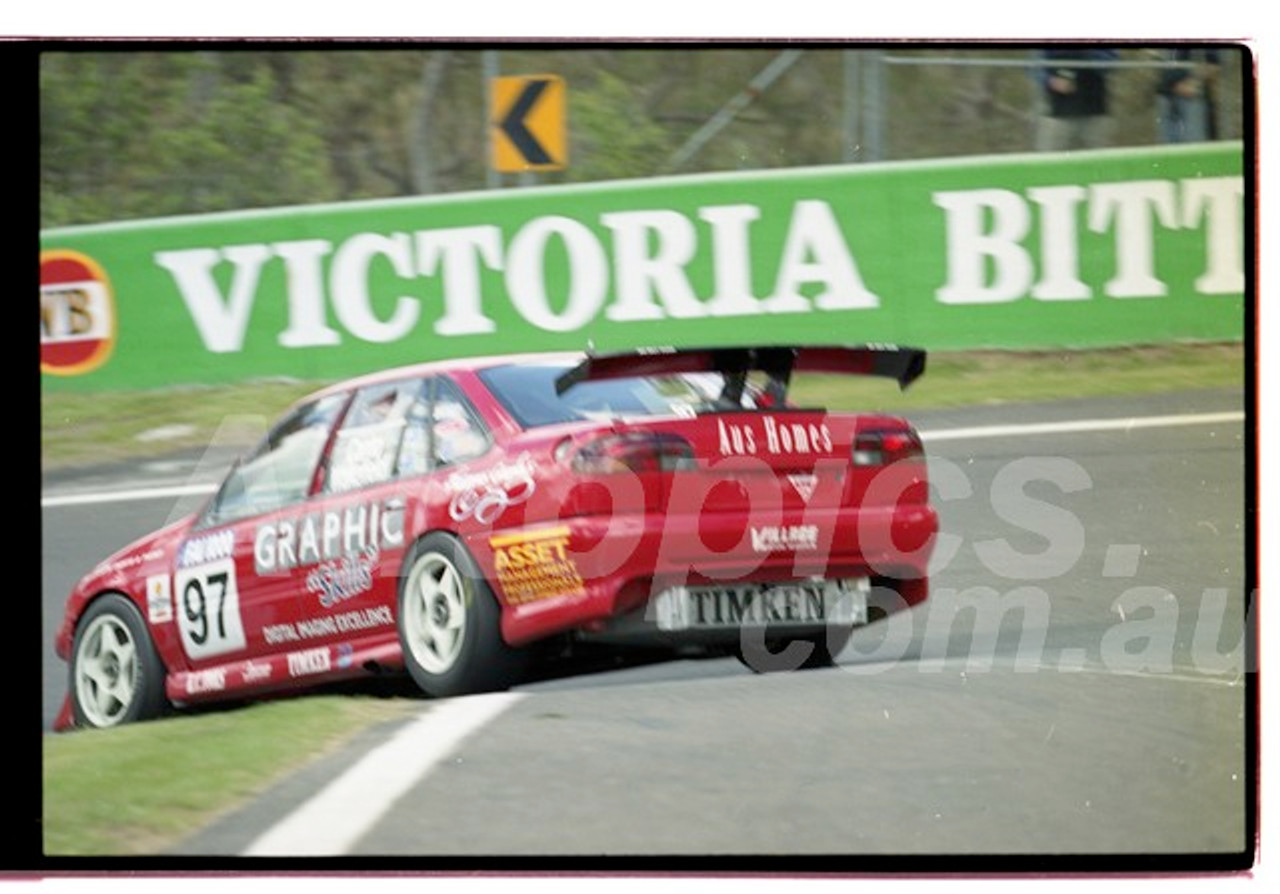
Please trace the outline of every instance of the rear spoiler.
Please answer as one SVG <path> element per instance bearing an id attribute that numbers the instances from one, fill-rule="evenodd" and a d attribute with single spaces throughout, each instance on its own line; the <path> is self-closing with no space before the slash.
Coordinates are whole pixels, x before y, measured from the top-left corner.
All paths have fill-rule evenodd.
<path id="1" fill-rule="evenodd" d="M 695 349 L 675 348 L 653 348 L 603 355 L 588 355 L 581 363 L 556 378 L 556 392 L 560 395 L 581 382 L 606 379 L 707 372 L 723 373 L 728 379 L 742 379 L 751 371 L 761 371 L 785 391 L 793 372 L 813 372 L 879 376 L 895 379 L 903 390 L 925 371 L 926 352 L 920 349 L 884 344 L 870 344 L 859 346 L 811 346 Z"/>

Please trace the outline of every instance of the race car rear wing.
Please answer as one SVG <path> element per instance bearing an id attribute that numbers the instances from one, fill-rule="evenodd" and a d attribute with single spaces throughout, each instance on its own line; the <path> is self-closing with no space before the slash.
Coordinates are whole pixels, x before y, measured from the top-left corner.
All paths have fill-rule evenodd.
<path id="1" fill-rule="evenodd" d="M 860 346 L 776 346 L 772 347 L 693 349 L 677 348 L 653 348 L 603 355 L 589 355 L 580 363 L 557 378 L 556 389 L 558 395 L 585 381 L 606 379 L 707 372 L 722 373 L 726 380 L 725 398 L 733 402 L 740 401 L 742 384 L 750 371 L 762 371 L 770 378 L 770 394 L 783 398 L 793 372 L 813 372 L 878 376 L 895 379 L 903 390 L 925 371 L 926 352 L 920 349 L 884 344 L 869 344 Z"/>

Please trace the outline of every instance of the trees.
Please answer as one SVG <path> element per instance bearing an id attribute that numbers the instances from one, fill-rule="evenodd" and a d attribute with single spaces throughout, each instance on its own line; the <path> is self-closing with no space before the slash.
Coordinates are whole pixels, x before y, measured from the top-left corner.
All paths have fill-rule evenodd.
<path id="1" fill-rule="evenodd" d="M 467 45 L 301 46 L 276 50 L 249 43 L 153 50 L 48 50 L 40 56 L 41 223 L 44 227 L 211 211 L 484 189 L 488 178 L 484 48 Z M 502 73 L 557 73 L 569 88 L 570 167 L 565 171 L 539 176 L 539 182 L 573 182 L 666 174 L 673 153 L 780 52 L 780 47 L 636 45 L 497 46 Z M 937 64 L 885 67 L 879 100 L 887 159 L 1028 150 L 1034 101 L 1026 69 L 957 67 Z M 811 48 L 682 167 L 681 173 L 839 163 L 844 159 L 843 106 L 847 98 L 873 109 L 862 86 L 849 93 L 844 84 L 844 48 L 822 44 Z M 1149 71 L 1131 70 L 1118 80 L 1120 144 L 1132 145 L 1153 140 Z M 885 48 L 879 51 L 928 57 L 1025 55 L 1025 49 Z M 1225 136 L 1239 137 L 1242 104 L 1235 96 Z M 1241 60 L 1233 57 L 1232 75 L 1239 84 Z"/>
<path id="2" fill-rule="evenodd" d="M 221 53 L 196 52 L 121 54 L 46 54 L 41 61 L 41 224 L 46 226 L 336 199 L 326 142 L 302 110 L 279 99 L 279 82 L 266 66 L 227 66 Z"/>

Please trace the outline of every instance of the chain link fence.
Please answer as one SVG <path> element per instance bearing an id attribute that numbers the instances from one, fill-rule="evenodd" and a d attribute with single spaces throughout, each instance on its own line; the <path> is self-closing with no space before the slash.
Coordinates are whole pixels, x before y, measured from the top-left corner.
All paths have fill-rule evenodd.
<path id="1" fill-rule="evenodd" d="M 1043 91 L 1036 75 L 1043 64 L 1032 51 L 889 50 L 845 50 L 845 136 L 841 161 L 877 161 L 1035 150 L 1037 125 L 1046 110 Z M 1170 61 L 1168 48 L 1120 48 L 1113 62 L 1072 62 L 1070 67 L 1104 69 L 1112 146 L 1152 145 L 1162 141 L 1158 121 L 1158 86 L 1164 72 L 1186 68 L 1188 63 Z M 1216 47 L 1218 62 L 1204 88 L 1215 126 L 1211 139 L 1238 140 L 1245 135 L 1246 104 L 1252 77 L 1249 56 L 1238 47 Z"/>

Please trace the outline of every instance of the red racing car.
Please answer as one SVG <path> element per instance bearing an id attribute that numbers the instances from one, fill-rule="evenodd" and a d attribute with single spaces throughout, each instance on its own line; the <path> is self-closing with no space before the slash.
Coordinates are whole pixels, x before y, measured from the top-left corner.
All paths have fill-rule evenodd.
<path id="1" fill-rule="evenodd" d="M 888 376 L 905 387 L 925 369 L 923 350 L 876 346 L 662 349 L 605 355 L 542 355 L 445 361 L 383 372 L 327 387 L 289 409 L 256 449 L 232 469 L 202 511 L 134 543 L 99 564 L 73 588 L 56 641 L 57 654 L 70 664 L 69 695 L 57 725 L 104 727 L 157 715 L 172 705 L 264 695 L 372 673 L 407 671 L 426 694 L 439 697 L 503 688 L 517 681 L 534 653 L 571 651 L 576 643 L 657 645 L 736 654 L 757 671 L 831 664 L 855 627 L 924 601 L 937 519 L 929 500 L 922 444 L 913 427 L 898 417 L 795 407 L 787 396 L 793 372 Z"/>

